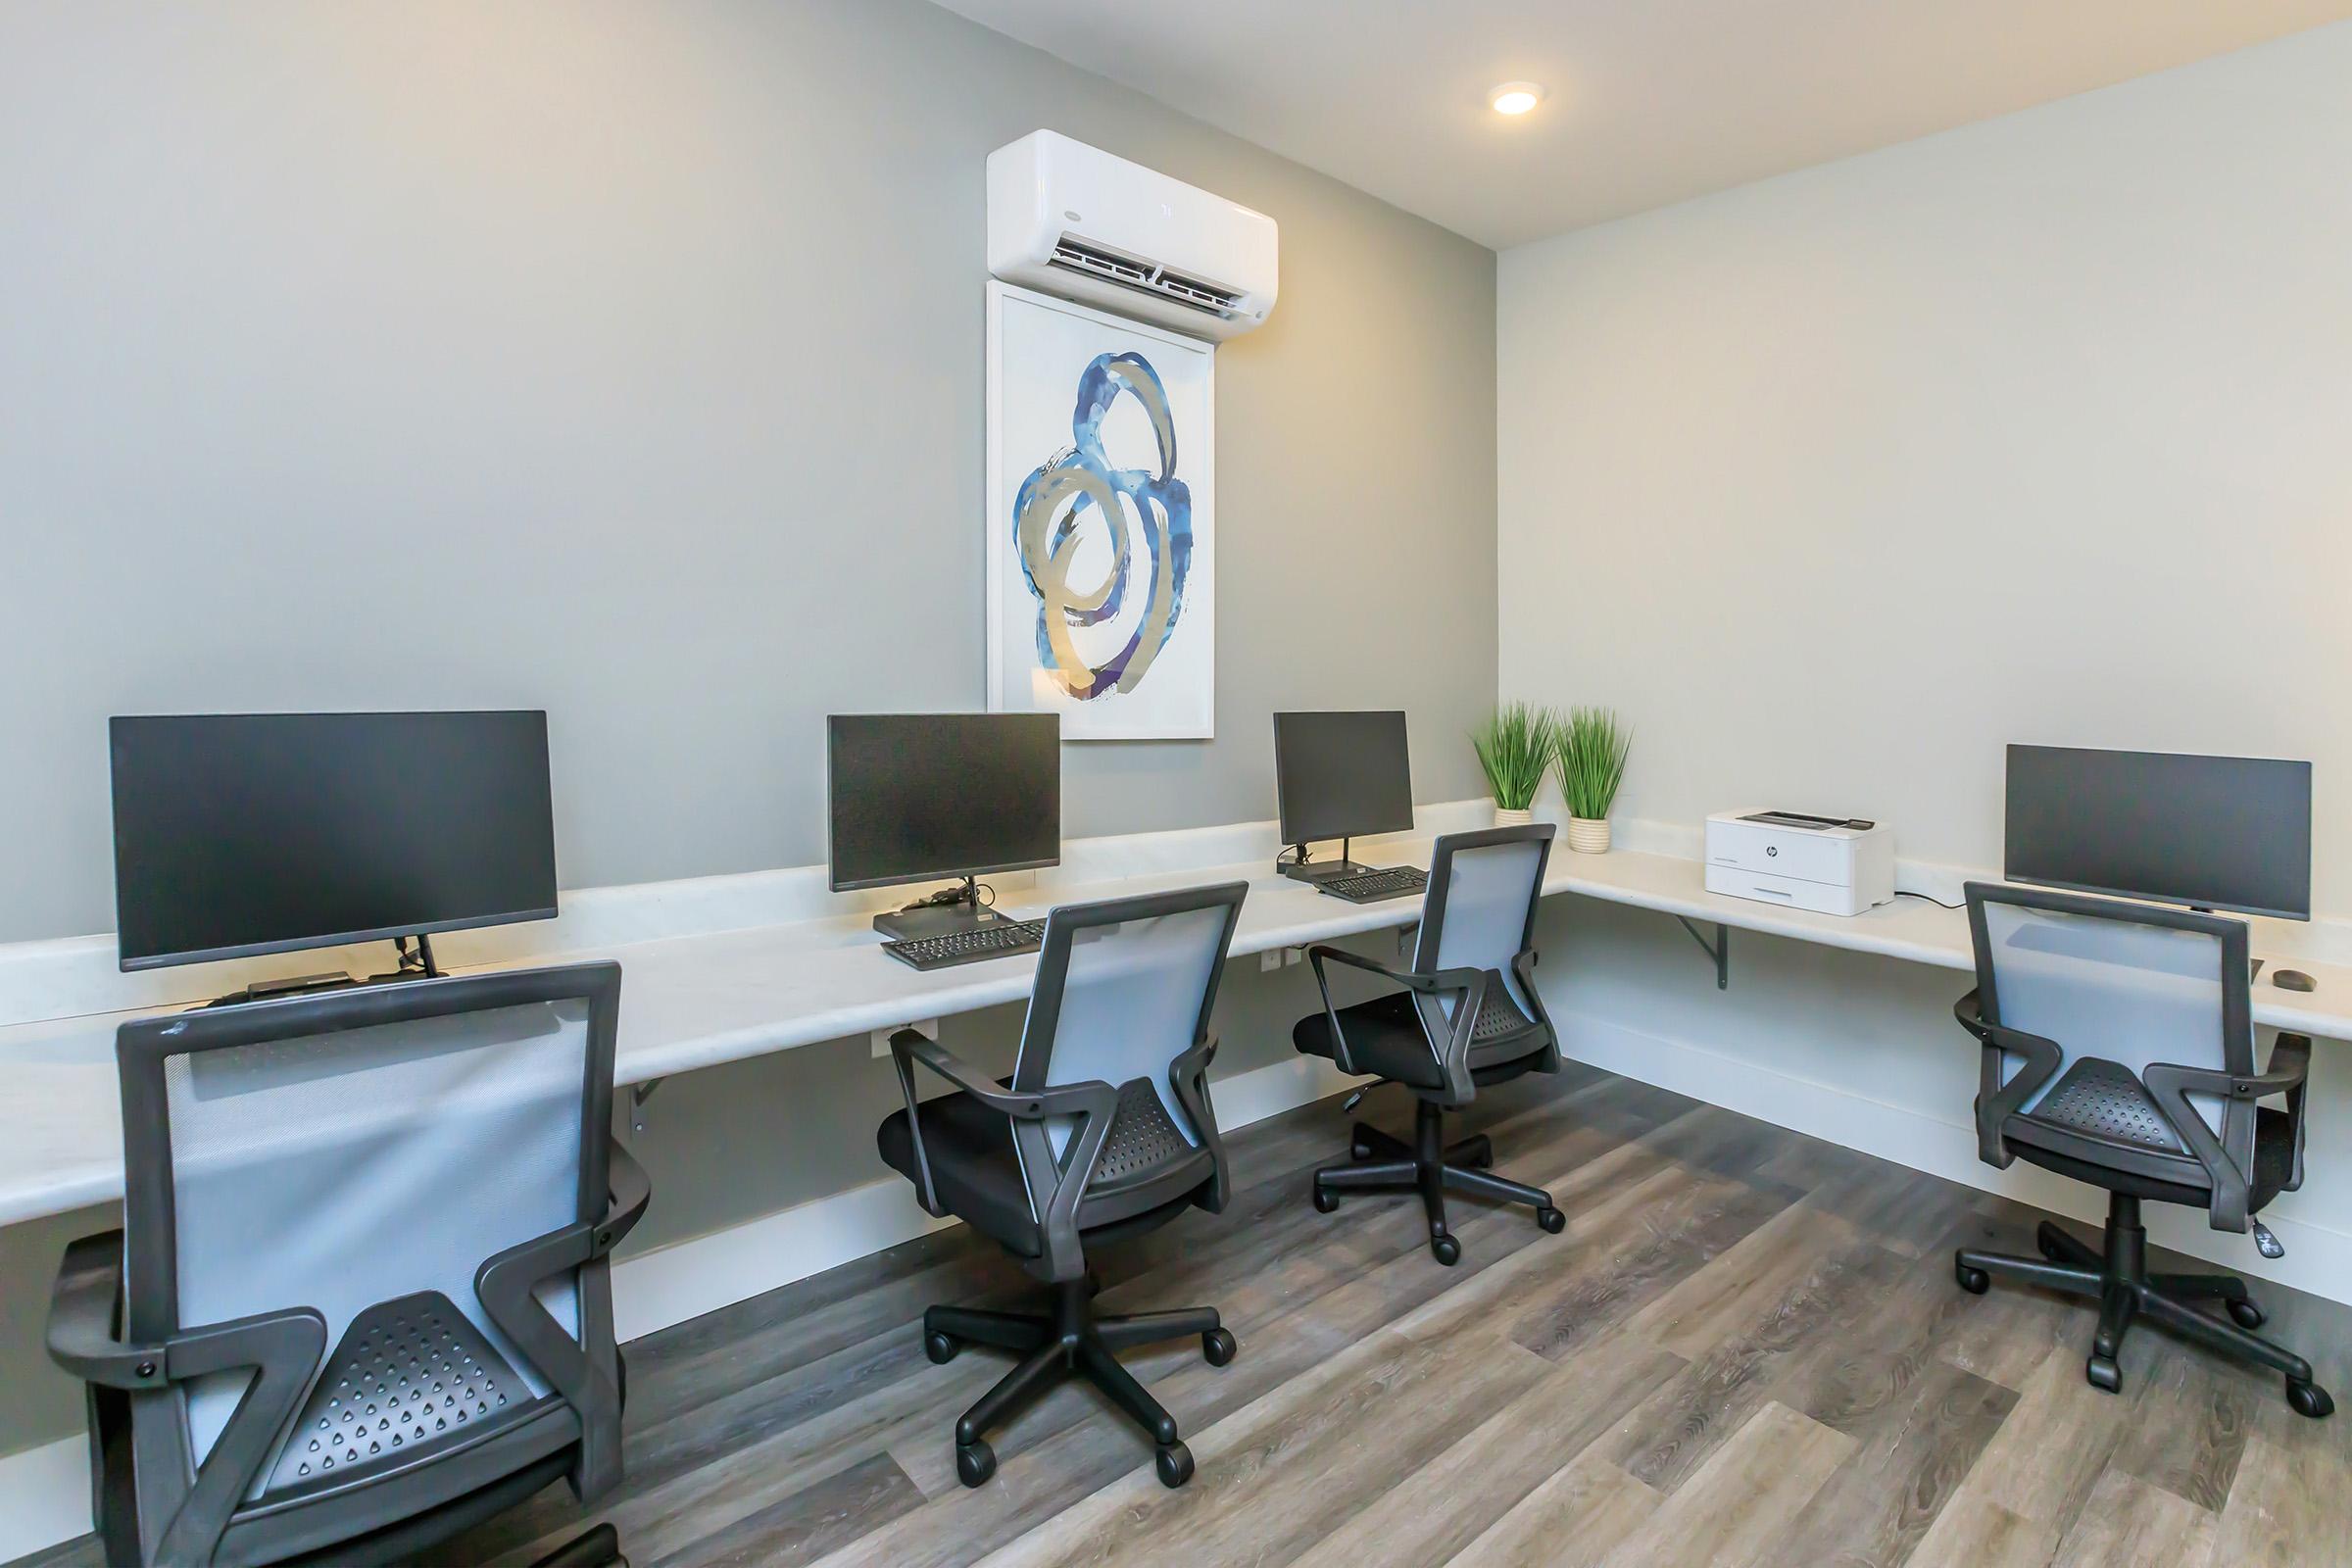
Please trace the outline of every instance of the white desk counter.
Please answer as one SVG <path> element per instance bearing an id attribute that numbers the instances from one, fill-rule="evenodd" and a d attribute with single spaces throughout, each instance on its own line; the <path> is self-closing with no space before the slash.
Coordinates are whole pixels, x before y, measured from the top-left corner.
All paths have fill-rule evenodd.
<path id="1" fill-rule="evenodd" d="M 1036 962 L 1025 956 L 920 973 L 882 955 L 864 917 L 841 917 L 635 943 L 532 958 L 531 963 L 611 956 L 624 965 L 616 1073 L 631 1083 L 1024 999 Z M 0 1224 L 14 1223 L 121 1197 L 123 1169 L 113 1050 L 115 1027 L 133 1012 L 114 1012 L 0 1027 Z M 1554 847 L 1545 893 L 1572 893 L 1737 930 L 1760 932 L 1958 970 L 1974 967 L 1964 913 L 1908 898 L 1849 919 L 1708 894 L 1696 860 L 1623 851 L 1596 858 Z M 1417 899 L 1355 906 L 1280 876 L 1263 859 L 1006 895 L 1006 909 L 1040 914 L 1048 906 L 1228 879 L 1250 883 L 1234 945 L 1236 957 L 1409 924 L 1418 916 Z M 2352 1039 L 2352 969 L 2291 956 L 2283 961 L 2313 976 L 2315 991 L 2299 994 L 2257 983 L 2256 1021 L 2327 1038 Z M 1426 838 L 1384 845 L 1371 856 L 1383 863 L 1428 863 Z M 1712 979 L 1694 951 L 1691 984 Z"/>

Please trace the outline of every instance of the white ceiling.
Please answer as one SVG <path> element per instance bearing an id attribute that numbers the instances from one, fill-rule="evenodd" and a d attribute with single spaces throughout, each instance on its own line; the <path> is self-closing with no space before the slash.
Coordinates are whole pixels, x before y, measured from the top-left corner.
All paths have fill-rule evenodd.
<path id="1" fill-rule="evenodd" d="M 948 8 L 1497 249 L 2170 68 L 2351 15 L 2352 0 L 941 0 Z M 1517 78 L 1547 84 L 1551 97 L 1532 114 L 1510 121 L 1485 107 L 1488 88 Z"/>

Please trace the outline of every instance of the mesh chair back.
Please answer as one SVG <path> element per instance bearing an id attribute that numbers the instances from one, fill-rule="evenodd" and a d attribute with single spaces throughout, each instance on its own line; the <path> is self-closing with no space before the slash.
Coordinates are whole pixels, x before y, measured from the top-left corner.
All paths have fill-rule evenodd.
<path id="1" fill-rule="evenodd" d="M 1204 1037 L 1247 884 L 1232 884 L 1055 908 L 1051 913 L 1013 1077 L 1015 1090 L 1034 1090 L 1098 1080 L 1119 1089 L 1142 1080 L 1156 1097 L 1168 1122 L 1188 1148 L 1200 1148 L 1205 1137 L 1171 1088 L 1170 1065 Z M 1053 1118 L 1045 1126 L 1053 1155 L 1058 1160 L 1077 1125 L 1075 1116 Z"/>
<path id="2" fill-rule="evenodd" d="M 473 1288 L 477 1269 L 494 1254 L 604 1210 L 618 969 L 601 964 L 364 988 L 162 1020 L 121 1047 L 131 1182 L 125 1207 L 126 1299 L 132 1333 L 152 1335 L 300 1305 L 323 1315 L 330 1348 L 367 1308 L 422 1291 L 440 1292 L 508 1359 L 535 1397 L 548 1388 L 490 1319 Z M 191 1463 L 208 1454 L 251 1376 L 239 1370 L 202 1379 L 187 1392 L 186 1422 Z M 576 1340 L 583 1329 L 579 1277 L 560 1276 L 540 1298 Z M 609 1296 L 593 1303 L 609 1335 Z"/>
<path id="3" fill-rule="evenodd" d="M 1979 975 L 1979 1004 L 1985 1021 L 2049 1039 L 2062 1051 L 2059 1072 L 2021 1108 L 2030 1113 L 2077 1061 L 2088 1056 L 2120 1064 L 2138 1076 L 2153 1062 L 2247 1073 L 2253 1070 L 2245 925 L 2236 920 L 2028 888 L 1971 886 L 1970 905 Z M 2191 1104 L 2218 1133 L 2223 1125 L 2223 1103 L 2213 1097 L 2191 1096 Z M 2005 1053 L 2002 1083 L 2014 1077 L 2024 1058 Z M 2234 963 L 2237 985 L 2225 983 Z"/>
<path id="4" fill-rule="evenodd" d="M 1514 959 L 1530 948 L 1554 828 L 1549 824 L 1542 823 L 1443 836 L 1437 841 L 1412 967 L 1423 974 L 1455 967 L 1499 972 L 1512 1002 L 1528 1016 L 1538 1016 L 1514 969 Z M 1442 1004 L 1448 1019 L 1458 999 L 1448 997 Z"/>

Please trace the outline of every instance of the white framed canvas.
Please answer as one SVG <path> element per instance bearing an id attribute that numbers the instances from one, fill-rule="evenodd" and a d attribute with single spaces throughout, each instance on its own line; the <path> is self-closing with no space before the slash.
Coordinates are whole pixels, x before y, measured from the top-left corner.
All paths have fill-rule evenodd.
<path id="1" fill-rule="evenodd" d="M 993 280 L 987 295 L 987 674 L 991 711 L 1057 711 L 1063 740 L 1205 739 L 1213 733 L 1214 632 L 1213 349 L 1203 341 Z"/>

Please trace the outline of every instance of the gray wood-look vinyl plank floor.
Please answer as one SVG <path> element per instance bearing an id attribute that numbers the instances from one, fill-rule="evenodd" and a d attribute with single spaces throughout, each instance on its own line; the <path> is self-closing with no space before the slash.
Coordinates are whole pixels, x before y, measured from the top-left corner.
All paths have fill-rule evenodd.
<path id="1" fill-rule="evenodd" d="M 1331 1101 L 1246 1130 L 1233 1139 L 1237 1195 L 1224 1215 L 1197 1214 L 1098 1260 L 1106 1311 L 1213 1303 L 1242 1343 L 1238 1361 L 1213 1370 L 1189 1341 L 1126 1357 L 1182 1424 L 1199 1472 L 1180 1492 L 1158 1486 L 1147 1442 L 1085 1385 L 1060 1388 L 993 1434 L 1000 1473 L 976 1492 L 956 1481 L 951 1425 L 1007 1363 L 981 1349 L 935 1367 L 921 1353 L 917 1321 L 931 1302 L 1018 1304 L 1034 1294 L 1018 1268 L 962 1230 L 941 1232 L 631 1345 L 626 1483 L 591 1512 L 557 1488 L 436 1553 L 434 1563 L 518 1568 L 595 1519 L 613 1520 L 637 1568 L 1077 1568 L 1081 1565 L 1549 1567 L 2145 1564 L 2176 1568 L 2345 1563 L 2352 1416 L 2309 1423 L 2287 1411 L 2278 1381 L 2139 1326 L 2127 1342 L 2120 1396 L 2082 1382 L 2092 1317 L 2083 1305 L 2003 1284 L 1978 1298 L 1953 1285 L 1948 1254 L 1963 1244 L 2031 1251 L 2034 1210 L 1655 1089 L 1574 1065 L 1491 1092 L 1457 1125 L 1492 1133 L 1499 1171 L 1550 1188 L 1570 1225 L 1548 1237 L 1523 1212 L 1449 1201 L 1464 1257 L 1450 1270 L 1429 1257 L 1417 1199 L 1354 1198 L 1327 1217 L 1306 1202 L 1307 1172 L 1346 1147 L 1348 1119 Z M 2352 1396 L 2352 1308 L 2256 1283 L 2276 1331 Z M 1403 1096 L 1383 1090 L 1363 1114 L 1396 1129 L 1410 1123 Z M 84 1540 L 17 1566 L 93 1568 Z"/>

